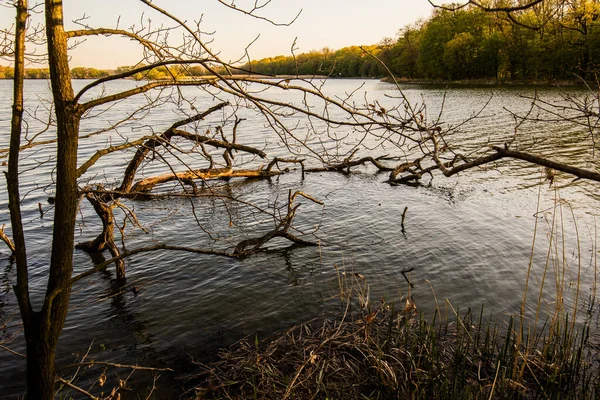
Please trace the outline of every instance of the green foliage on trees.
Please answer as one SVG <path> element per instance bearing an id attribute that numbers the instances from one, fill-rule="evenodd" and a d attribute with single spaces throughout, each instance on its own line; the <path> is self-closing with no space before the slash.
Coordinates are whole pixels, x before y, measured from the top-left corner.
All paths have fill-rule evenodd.
<path id="1" fill-rule="evenodd" d="M 109 72 L 104 70 L 99 70 L 94 68 L 76 67 L 71 69 L 71 74 L 72 78 L 77 79 L 95 79 L 107 76 L 109 76 Z"/>
<path id="2" fill-rule="evenodd" d="M 400 29 L 395 39 L 385 38 L 378 45 L 357 47 L 353 46 L 334 51 L 327 48 L 293 56 L 278 56 L 255 61 L 245 65 L 244 69 L 255 73 L 273 75 L 324 75 L 336 77 L 380 77 L 388 74 L 381 62 L 397 77 L 411 79 L 452 80 L 474 79 L 524 81 L 571 79 L 594 72 L 600 64 L 600 0 L 548 0 L 538 7 L 533 7 L 513 15 L 511 21 L 505 13 L 488 13 L 476 7 L 466 7 L 454 12 L 436 8 L 429 19 Z"/>
<path id="3" fill-rule="evenodd" d="M 14 69 L 10 67 L 2 66 L 0 66 L 0 79 L 12 79 L 14 75 Z"/>
<path id="4" fill-rule="evenodd" d="M 277 76 L 318 75 L 337 77 L 353 77 L 376 78 L 388 75 L 388 69 L 397 77 L 406 79 L 447 80 L 478 79 L 504 81 L 551 81 L 559 79 L 573 79 L 577 76 L 590 77 L 600 64 L 600 0 L 546 0 L 543 4 L 512 15 L 513 21 L 504 13 L 488 13 L 477 7 L 467 7 L 454 11 L 435 9 L 429 19 L 401 28 L 396 38 L 385 38 L 375 45 L 346 47 L 335 51 L 328 48 L 287 56 L 280 55 L 250 62 L 235 70 L 219 69 L 220 73 L 261 74 Z M 184 66 L 164 66 L 133 75 L 133 79 L 141 80 L 182 79 L 206 75 L 207 71 L 201 65 Z M 90 68 L 78 67 L 72 69 L 72 77 L 76 79 L 98 78 L 106 76 L 111 72 Z M 31 68 L 26 70 L 25 77 L 32 79 L 49 79 L 48 69 Z M 13 77 L 12 68 L 0 66 L 0 79 Z M 133 67 L 118 67 L 116 73 L 127 71 Z"/>
<path id="5" fill-rule="evenodd" d="M 339 77 L 380 77 L 385 75 L 385 70 L 371 54 L 379 56 L 382 50 L 377 46 L 352 46 L 335 51 L 325 48 L 319 51 L 313 51 L 295 56 L 280 56 L 267 58 L 251 62 L 243 66 L 240 73 L 249 73 L 272 75 L 321 75 Z"/>

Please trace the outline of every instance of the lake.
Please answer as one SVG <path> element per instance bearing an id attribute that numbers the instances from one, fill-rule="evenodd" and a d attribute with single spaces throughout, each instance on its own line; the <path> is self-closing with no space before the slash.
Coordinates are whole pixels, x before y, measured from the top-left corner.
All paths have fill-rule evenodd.
<path id="1" fill-rule="evenodd" d="M 90 356 L 103 361 L 151 366 L 169 366 L 179 370 L 162 381 L 162 394 L 179 391 L 184 378 L 195 371 L 189 360 L 209 361 L 220 346 L 228 345 L 248 335 L 265 335 L 317 317 L 334 317 L 339 312 L 338 279 L 341 272 L 362 274 L 370 288 L 370 301 L 397 300 L 408 294 L 413 295 L 417 308 L 429 316 L 438 304 L 445 309 L 445 299 L 460 311 L 483 306 L 499 320 L 519 312 L 530 258 L 532 262 L 530 288 L 534 301 L 527 304 L 528 314 L 534 311 L 551 239 L 559 245 L 550 266 L 544 304 L 551 308 L 555 299 L 555 281 L 564 276 L 569 287 L 573 287 L 580 272 L 582 298 L 588 298 L 595 288 L 598 199 L 598 183 L 575 181 L 560 173 L 553 188 L 544 179 L 542 168 L 508 159 L 495 168 L 474 169 L 448 179 L 438 173 L 417 186 L 389 186 L 386 174 L 378 174 L 370 167 L 358 168 L 354 174 L 314 173 L 302 178 L 299 170 L 265 181 L 235 179 L 215 185 L 212 190 L 255 204 L 266 211 L 285 204 L 289 190 L 300 190 L 324 202 L 324 207 L 304 200 L 294 226 L 321 244 L 317 247 L 288 247 L 287 241 L 270 242 L 265 251 L 242 260 L 175 252 L 156 252 L 137 255 L 126 261 L 129 289 L 115 295 L 114 267 L 80 282 L 73 287 L 71 307 L 59 346 L 58 364 L 72 363 L 91 346 Z M 530 97 L 537 96 L 549 102 L 561 102 L 565 95 L 582 98 L 589 93 L 583 88 L 451 88 L 411 85 L 402 88 L 410 102 L 427 104 L 426 117 L 431 121 L 439 117 L 444 126 L 459 126 L 449 139 L 467 152 L 486 144 L 515 139 L 520 148 L 531 147 L 550 158 L 597 171 L 598 157 L 586 127 L 555 121 L 549 113 L 533 109 L 534 121 L 517 126 L 511 112 L 523 115 L 530 111 Z M 124 201 L 137 215 L 144 230 L 127 225 L 124 233 L 128 250 L 156 242 L 223 249 L 273 227 L 272 218 L 240 203 L 222 199 L 163 199 Z M 53 146 L 26 149 L 21 160 L 23 209 L 31 268 L 30 283 L 35 304 L 40 304 L 45 288 L 53 215 L 46 198 L 53 195 Z M 185 115 L 168 102 L 134 115 L 136 120 L 117 123 L 146 103 L 146 98 L 132 98 L 90 115 L 82 124 L 82 136 L 117 124 L 117 130 L 81 140 L 79 158 L 84 161 L 98 148 L 162 131 Z M 17 279 L 5 248 L 0 246 L 0 325 L 9 349 L 24 352 L 17 306 L 11 287 Z M 330 96 L 361 102 L 378 101 L 388 109 L 397 102 L 394 85 L 373 80 L 329 80 L 322 89 Z M 286 155 L 280 140 L 259 117 L 239 103 L 239 114 L 246 119 L 238 127 L 238 142 L 264 148 L 269 155 Z M 27 81 L 28 138 L 42 130 L 47 119 L 49 91 L 47 81 Z M 0 350 L 0 392 L 3 398 L 13 398 L 24 389 L 24 359 Z M 81 181 L 117 183 L 132 153 L 115 153 L 95 165 Z M 11 82 L 0 79 L 0 147 L 6 147 L 10 128 Z M 99 231 L 99 223 L 90 205 L 83 201 L 76 231 L 76 242 L 91 240 Z M 181 90 L 201 110 L 228 96 L 187 87 Z M 355 139 L 347 138 L 339 147 L 331 137 L 346 134 L 342 128 L 323 139 L 308 137 L 307 142 L 340 153 Z M 75 251 L 75 273 L 85 271 L 101 259 Z M 0 224 L 9 224 L 6 191 L 0 191 Z M 197 125 L 201 133 L 219 121 L 231 117 L 220 112 Z M 144 176 L 168 171 L 155 162 L 143 167 Z M 279 101 L 303 101 L 290 93 L 266 93 Z M 137 85 L 130 80 L 106 86 L 107 93 Z M 245 167 L 255 166 L 261 161 L 240 155 L 238 161 Z M 305 117 L 292 116 L 292 125 L 311 126 Z M 393 146 L 372 148 L 376 156 L 395 151 Z M 414 286 L 410 291 L 401 270 L 413 269 L 409 276 Z M 173 162 L 180 166 L 199 161 L 186 156 Z M 140 374 L 136 384 L 143 388 L 152 379 Z M 561 234 L 550 235 L 556 215 Z M 400 231 L 404 207 L 408 207 L 404 233 Z M 46 213 L 41 219 L 37 203 L 42 203 Z M 52 130 L 40 134 L 39 139 L 52 136 Z M 75 80 L 77 88 L 88 82 Z M 477 113 L 478 118 L 460 124 Z M 567 294 L 566 305 L 574 301 Z M 124 216 L 116 214 L 121 225 Z"/>

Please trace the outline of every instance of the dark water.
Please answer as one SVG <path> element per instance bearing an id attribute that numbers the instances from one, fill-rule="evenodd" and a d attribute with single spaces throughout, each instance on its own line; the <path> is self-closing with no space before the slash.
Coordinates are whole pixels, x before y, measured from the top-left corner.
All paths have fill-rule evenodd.
<path id="1" fill-rule="evenodd" d="M 289 190 L 300 190 L 325 202 L 325 207 L 303 200 L 294 226 L 321 244 L 317 247 L 290 247 L 283 240 L 269 245 L 267 251 L 242 260 L 168 252 L 154 252 L 127 259 L 128 280 L 141 291 L 115 294 L 112 270 L 94 275 L 74 286 L 70 311 L 59 347 L 59 364 L 71 363 L 91 345 L 91 356 L 111 362 L 175 367 L 179 372 L 166 376 L 158 399 L 178 390 L 187 374 L 193 372 L 189 359 L 208 361 L 217 348 L 253 334 L 263 335 L 313 318 L 336 314 L 339 271 L 362 273 L 369 285 L 371 301 L 399 299 L 409 291 L 401 270 L 410 268 L 416 306 L 427 313 L 447 301 L 463 310 L 482 307 L 498 316 L 519 312 L 537 220 L 537 232 L 530 286 L 536 300 L 549 246 L 553 215 L 561 216 L 560 255 L 550 263 L 544 303 L 551 307 L 555 298 L 555 277 L 565 276 L 570 288 L 580 275 L 582 297 L 589 296 L 595 284 L 595 218 L 597 214 L 598 184 L 573 182 L 566 176 L 558 175 L 559 192 L 543 181 L 540 168 L 508 161 L 495 170 L 475 170 L 450 179 L 439 176 L 419 187 L 384 185 L 385 176 L 364 168 L 350 177 L 331 173 L 308 174 L 303 181 L 298 171 L 270 181 L 232 181 L 212 189 L 239 198 L 268 210 L 284 204 Z M 271 229 L 272 219 L 229 200 L 201 199 L 126 201 L 136 212 L 146 230 L 127 228 L 126 246 L 131 249 L 154 242 L 220 248 L 232 247 L 242 237 Z M 483 141 L 501 142 L 515 135 L 515 121 L 507 110 L 525 113 L 534 89 L 443 89 L 413 86 L 405 88 L 405 94 L 415 102 L 426 101 L 428 119 L 440 118 L 445 125 L 457 125 L 487 105 L 477 119 L 462 126 L 452 139 L 468 150 Z M 53 211 L 45 201 L 52 192 L 52 149 L 28 150 L 23 159 L 26 232 L 29 243 L 32 291 L 39 304 L 44 289 Z M 596 168 L 597 158 L 585 129 L 556 122 L 519 125 L 517 133 L 522 146 L 535 142 L 537 151 L 582 167 Z M 141 123 L 127 122 L 116 132 L 82 141 L 80 159 L 88 157 L 97 147 L 124 140 L 118 136 L 139 137 L 166 128 L 179 117 L 170 105 L 141 115 Z M 5 338 L 19 331 L 17 308 L 10 286 L 15 282 L 15 271 L 2 247 L 0 310 Z M 23 388 L 23 359 L 0 350 L 0 393 L 2 398 L 14 398 Z M 239 141 L 284 154 L 279 141 L 259 118 L 242 110 L 247 119 L 240 127 Z M 363 83 L 358 93 L 391 105 L 391 85 L 374 81 L 339 80 L 327 82 L 326 92 L 342 97 Z M 103 112 L 83 124 L 83 134 L 111 125 L 143 103 L 131 99 Z M 29 81 L 30 137 L 40 128 L 45 112 L 40 101 L 48 93 L 46 81 Z M 93 181 L 117 181 L 127 156 L 116 154 L 94 167 L 87 176 Z M 91 208 L 83 203 L 75 240 L 90 240 L 99 230 Z M 9 133 L 10 82 L 0 80 L 0 124 L 3 144 Z M 76 273 L 87 269 L 94 264 L 87 254 L 75 252 Z M 546 100 L 559 101 L 562 93 L 554 88 L 537 89 Z M 0 193 L 0 223 L 9 223 L 5 192 Z M 187 88 L 185 93 L 207 103 L 209 94 Z M 142 389 L 152 378 L 138 372 L 133 381 Z M 19 335 L 7 346 L 16 351 L 24 351 Z M 402 211 L 408 206 L 405 233 L 401 232 Z M 38 201 L 49 211 L 43 220 L 39 218 Z M 144 174 L 159 172 L 159 166 L 146 165 Z M 585 96 L 583 89 L 569 89 L 570 95 Z M 135 83 L 122 81 L 115 90 Z M 258 161 L 249 158 L 242 160 L 251 166 Z M 565 296 L 567 305 L 573 305 L 572 296 Z M 554 213 L 557 195 L 561 207 Z M 375 148 L 380 154 L 390 149 Z"/>

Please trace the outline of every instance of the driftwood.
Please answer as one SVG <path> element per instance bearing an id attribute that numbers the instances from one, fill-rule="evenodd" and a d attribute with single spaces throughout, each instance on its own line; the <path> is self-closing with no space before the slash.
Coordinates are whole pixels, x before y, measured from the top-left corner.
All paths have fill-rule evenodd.
<path id="1" fill-rule="evenodd" d="M 300 204 L 294 204 L 295 199 L 300 196 L 318 204 L 323 204 L 322 202 L 298 190 L 292 194 L 291 189 L 288 196 L 287 212 L 285 217 L 276 226 L 273 230 L 259 237 L 242 240 L 235 247 L 233 251 L 215 250 L 163 244 L 156 244 L 146 247 L 123 251 L 118 255 L 97 265 L 92 268 L 73 277 L 62 285 L 54 289 L 48 296 L 48 301 L 51 306 L 54 298 L 63 291 L 69 288 L 77 282 L 98 272 L 106 269 L 110 264 L 119 262 L 127 257 L 138 254 L 163 250 L 180 251 L 208 255 L 213 255 L 239 259 L 260 251 L 265 244 L 274 238 L 280 237 L 285 238 L 297 244 L 313 246 L 319 245 L 318 243 L 307 241 L 299 238 L 289 232 L 293 221 Z"/>
<path id="2" fill-rule="evenodd" d="M 125 281 L 124 263 L 114 239 L 114 231 L 115 227 L 113 211 L 120 197 L 135 197 L 128 195 L 132 192 L 141 193 L 148 193 L 158 184 L 175 180 L 192 186 L 196 193 L 195 179 L 212 179 L 239 176 L 257 176 L 264 177 L 269 173 L 274 175 L 278 172 L 250 171 L 233 171 L 231 167 L 214 169 L 212 158 L 210 158 L 210 169 L 175 172 L 155 177 L 145 178 L 134 184 L 135 178 L 138 170 L 149 154 L 153 154 L 160 147 L 170 146 L 172 138 L 177 137 L 185 139 L 199 146 L 206 156 L 205 144 L 218 148 L 224 148 L 228 157 L 233 158 L 233 150 L 246 152 L 263 158 L 267 155 L 261 150 L 248 146 L 236 144 L 234 135 L 234 142 L 227 141 L 221 129 L 222 140 L 217 139 L 184 131 L 179 128 L 187 124 L 201 120 L 210 114 L 224 108 L 228 103 L 222 102 L 201 113 L 177 122 L 160 135 L 140 139 L 120 145 L 115 145 L 97 152 L 78 168 L 78 177 L 83 174 L 103 156 L 112 152 L 124 150 L 137 145 L 137 149 L 125 170 L 122 182 L 116 190 L 110 190 L 106 191 L 100 186 L 93 190 L 89 187 L 84 188 L 82 192 L 93 207 L 101 221 L 103 226 L 102 231 L 94 240 L 83 243 L 79 243 L 76 247 L 88 252 L 101 252 L 108 249 L 115 261 L 118 280 Z M 241 120 L 236 120 L 236 128 Z"/>
<path id="3" fill-rule="evenodd" d="M 263 169 L 250 170 L 246 169 L 235 170 L 230 167 L 225 168 L 205 169 L 183 171 L 181 172 L 165 174 L 140 180 L 132 186 L 130 192 L 146 193 L 150 192 L 156 185 L 172 181 L 180 181 L 189 184 L 195 188 L 194 180 L 207 180 L 239 177 L 246 178 L 266 178 L 282 174 L 281 172 Z"/>

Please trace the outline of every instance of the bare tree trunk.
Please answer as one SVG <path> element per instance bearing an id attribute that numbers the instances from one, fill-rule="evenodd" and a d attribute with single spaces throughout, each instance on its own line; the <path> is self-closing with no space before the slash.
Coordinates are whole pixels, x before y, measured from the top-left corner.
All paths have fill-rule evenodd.
<path id="1" fill-rule="evenodd" d="M 28 269 L 27 256 L 20 203 L 19 176 L 19 156 L 22 128 L 24 77 L 24 63 L 26 28 L 28 13 L 28 5 L 27 0 L 19 0 L 16 4 L 15 49 L 14 66 L 15 64 L 13 103 L 8 171 L 7 176 L 7 187 L 13 237 L 15 244 L 14 254 L 17 266 L 17 283 L 14 288 L 19 305 L 25 333 L 27 352 L 27 390 L 29 399 L 52 399 L 54 395 L 54 346 L 48 346 L 49 342 L 45 340 L 42 329 L 42 313 L 33 311 L 30 301 L 28 282 Z"/>
<path id="2" fill-rule="evenodd" d="M 56 341 L 52 341 L 44 331 L 43 327 L 44 323 L 41 312 L 37 312 L 32 315 L 28 322 L 28 327 L 25 334 L 27 351 L 27 399 L 43 399 L 45 400 L 54 398 L 55 378 L 55 353 Z"/>
<path id="3" fill-rule="evenodd" d="M 19 156 L 22 126 L 22 120 L 24 104 L 23 98 L 24 84 L 24 61 L 27 15 L 27 0 L 20 0 L 17 4 L 17 10 L 15 36 L 15 51 L 13 89 L 13 102 L 10 144 L 7 179 L 7 186 L 13 238 L 15 245 L 14 253 L 18 267 L 18 286 L 28 292 L 27 266 L 25 242 L 21 214 L 19 180 Z M 18 296 L 21 307 L 29 308 L 28 294 L 24 296 Z M 21 302 L 26 297 L 28 301 Z"/>
<path id="4" fill-rule="evenodd" d="M 71 85 L 67 53 L 67 37 L 64 31 L 63 22 L 62 0 L 45 0 L 46 30 L 51 78 L 57 125 L 57 166 L 56 203 L 49 276 L 46 297 L 41 311 L 35 313 L 31 307 L 29 298 L 26 256 L 19 209 L 18 172 L 13 169 L 9 174 L 9 193 L 11 204 L 11 219 L 17 234 L 15 238 L 17 249 L 18 274 L 16 290 L 24 325 L 27 350 L 27 397 L 31 399 L 50 400 L 54 398 L 55 369 L 55 356 L 56 346 L 67 315 L 70 293 L 69 283 L 71 278 L 75 220 L 78 200 L 78 191 L 76 181 L 78 134 L 80 119 L 80 113 L 73 101 L 74 95 Z M 11 163 L 18 163 L 20 129 L 15 122 L 15 113 L 22 110 L 22 80 L 15 79 L 15 93 L 20 90 L 20 108 L 17 96 L 13 112 L 13 129 L 11 137 Z M 17 15 L 17 25 L 22 24 L 23 36 L 27 14 L 26 1 L 20 0 Z M 52 297 L 48 296 L 58 287 L 64 288 Z M 22 51 L 19 59 L 24 60 Z M 21 39 L 19 35 L 17 47 Z"/>
<path id="5" fill-rule="evenodd" d="M 14 254 L 17 265 L 17 283 L 15 290 L 24 324 L 32 312 L 30 303 L 28 285 L 28 270 L 25 241 L 23 230 L 20 202 L 19 175 L 19 154 L 21 139 L 23 109 L 24 63 L 26 28 L 28 15 L 27 0 L 18 0 L 17 5 L 15 35 L 15 43 L 13 101 L 10 144 L 7 178 L 7 185 L 12 231 L 15 249 Z"/>

